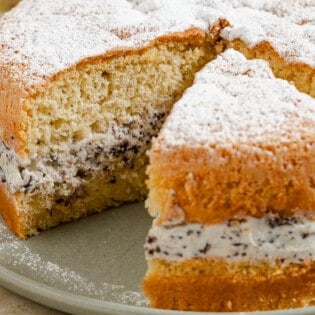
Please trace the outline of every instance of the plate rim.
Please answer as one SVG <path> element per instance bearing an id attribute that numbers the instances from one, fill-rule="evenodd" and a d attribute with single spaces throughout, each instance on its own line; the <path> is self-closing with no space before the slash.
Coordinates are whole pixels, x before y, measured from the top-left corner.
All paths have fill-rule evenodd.
<path id="1" fill-rule="evenodd" d="M 206 313 L 198 312 L 155 309 L 147 307 L 143 307 L 107 301 L 100 300 L 82 295 L 72 293 L 41 283 L 12 271 L 0 265 L 0 285 L 11 291 L 38 303 L 60 311 L 78 315 L 82 314 L 103 314 L 124 315 L 122 314 L 156 315 L 160 314 L 179 315 L 187 314 L 192 315 L 202 315 Z M 208 315 L 229 315 L 233 314 L 244 315 L 248 315 L 252 314 L 259 315 L 313 315 L 315 312 L 315 307 L 307 307 L 303 308 L 280 310 L 245 312 L 231 312 L 227 313 L 207 312 Z"/>

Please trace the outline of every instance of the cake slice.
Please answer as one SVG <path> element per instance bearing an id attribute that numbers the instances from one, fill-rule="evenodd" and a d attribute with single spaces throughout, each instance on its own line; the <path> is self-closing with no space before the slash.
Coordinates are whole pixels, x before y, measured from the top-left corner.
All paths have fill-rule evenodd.
<path id="1" fill-rule="evenodd" d="M 257 60 L 249 61 L 241 54 L 233 50 L 228 50 L 208 65 L 196 76 L 194 84 L 174 106 L 149 154 L 148 181 L 149 195 L 147 203 L 150 213 L 156 217 L 145 244 L 148 270 L 143 283 L 143 289 L 153 307 L 197 311 L 245 311 L 279 309 L 311 305 L 315 299 L 315 100 L 297 89 L 287 81 L 276 79 L 266 62 Z"/>

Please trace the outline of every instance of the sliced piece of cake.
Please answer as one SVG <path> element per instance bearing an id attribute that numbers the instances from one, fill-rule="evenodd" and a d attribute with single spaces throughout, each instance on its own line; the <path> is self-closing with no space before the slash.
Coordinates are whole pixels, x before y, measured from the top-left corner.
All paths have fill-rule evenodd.
<path id="1" fill-rule="evenodd" d="M 147 238 L 145 247 L 148 270 L 143 284 L 144 291 L 153 307 L 186 310 L 211 311 L 244 311 L 278 309 L 305 306 L 315 302 L 315 99 L 301 92 L 288 82 L 274 77 L 270 68 L 264 61 L 249 61 L 241 54 L 233 50 L 228 50 L 198 73 L 193 85 L 176 104 L 149 152 L 148 182 L 149 194 L 147 205 L 151 214 L 157 216 Z"/>

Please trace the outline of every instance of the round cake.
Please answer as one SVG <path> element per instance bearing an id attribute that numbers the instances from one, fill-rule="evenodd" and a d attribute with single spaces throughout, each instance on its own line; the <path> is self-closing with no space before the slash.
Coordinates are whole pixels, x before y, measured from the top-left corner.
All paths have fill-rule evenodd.
<path id="1" fill-rule="evenodd" d="M 220 169 L 222 180 L 216 181 L 209 172 L 199 175 L 198 183 L 206 182 L 207 189 L 194 192 L 192 179 L 187 178 L 187 186 L 170 179 L 166 195 L 163 186 L 171 171 L 155 181 L 151 178 L 155 172 L 163 174 L 163 170 L 151 171 L 168 156 L 165 152 L 155 160 L 150 152 L 149 182 L 146 187 L 148 158 L 152 138 L 157 137 L 174 104 L 182 116 L 180 98 L 194 82 L 195 74 L 205 66 L 217 61 L 221 54 L 232 48 L 245 57 L 241 63 L 238 56 L 224 65 L 241 77 L 254 75 L 256 67 L 247 69 L 249 73 L 238 73 L 250 58 L 267 61 L 266 72 L 285 81 L 276 84 L 297 88 L 295 102 L 303 104 L 307 93 L 308 102 L 315 96 L 315 0 L 282 1 L 212 0 L 89 0 L 24 0 L 1 18 L 0 23 L 0 211 L 9 228 L 21 238 L 36 234 L 40 231 L 124 203 L 145 199 L 149 190 L 148 208 L 151 214 L 160 216 L 155 221 L 158 227 L 170 219 L 173 224 L 225 224 L 226 220 L 233 220 L 239 211 L 256 219 L 265 219 L 264 214 L 281 212 L 281 220 L 296 215 L 296 210 L 314 211 L 312 163 L 305 150 L 298 173 L 283 172 L 287 177 L 298 178 L 307 172 L 309 181 L 289 184 L 290 180 L 279 181 L 269 189 L 269 182 L 261 185 L 256 194 L 248 194 L 244 191 L 230 194 L 230 181 L 224 181 L 225 169 Z M 308 294 L 293 295 L 290 303 L 274 303 L 275 296 L 267 297 L 257 304 L 246 304 L 240 299 L 211 304 L 209 294 L 204 300 L 194 301 L 193 295 L 198 296 L 198 290 L 187 295 L 170 295 L 168 300 L 159 299 L 151 293 L 148 275 L 145 281 L 145 290 L 154 307 L 202 310 L 242 310 L 292 307 L 309 304 L 314 296 L 314 264 L 312 259 L 307 274 L 311 286 L 304 286 Z M 167 257 L 150 257 L 151 247 L 146 244 L 149 261 L 149 276 L 156 261 L 168 264 Z M 187 165 L 203 152 L 197 150 L 187 155 L 180 167 Z M 176 284 L 172 272 L 183 272 L 175 268 L 170 274 L 171 282 L 166 282 L 170 293 Z M 179 169 L 175 158 L 166 164 L 173 171 Z M 234 171 L 245 184 L 249 173 Z M 229 88 L 219 80 L 220 85 L 223 95 Z M 179 127 L 173 137 L 181 139 L 182 132 Z M 299 134 L 305 145 L 310 141 L 304 134 Z M 203 111 L 197 105 L 195 111 L 203 119 Z M 191 139 L 203 137 L 203 132 L 199 130 Z M 263 171 L 267 160 L 262 159 L 259 164 Z M 254 182 L 248 182 L 245 186 L 255 190 Z M 206 279 L 207 285 L 213 283 L 213 275 Z M 189 129 L 194 133 L 197 129 L 192 124 Z M 266 146 L 273 138 L 265 137 Z M 192 272 L 191 282 L 198 281 Z M 276 175 L 272 173 L 265 175 L 269 179 Z M 270 130 L 274 131 L 275 124 L 270 124 Z M 248 110 L 243 115 L 254 115 Z M 249 97 L 256 92 L 251 88 Z M 214 211 L 201 211 L 213 207 Z M 265 106 L 257 100 L 257 106 Z M 272 119 L 264 121 L 268 126 Z M 268 165 L 277 161 L 270 159 Z M 210 195 L 216 196 L 214 203 Z M 220 99 L 220 92 L 215 97 Z"/>

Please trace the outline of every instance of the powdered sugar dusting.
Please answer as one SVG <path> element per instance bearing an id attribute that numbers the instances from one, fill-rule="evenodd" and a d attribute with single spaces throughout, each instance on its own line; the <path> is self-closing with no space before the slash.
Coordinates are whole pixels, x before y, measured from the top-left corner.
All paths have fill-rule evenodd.
<path id="1" fill-rule="evenodd" d="M 283 80 L 275 78 L 266 62 L 259 60 L 247 61 L 243 55 L 233 50 L 228 50 L 214 61 L 209 63 L 196 77 L 194 84 L 175 105 L 163 128 L 155 145 L 170 146 L 184 145 L 197 146 L 204 145 L 209 147 L 243 145 L 248 150 L 273 145 L 291 143 L 305 143 L 305 151 L 314 146 L 315 122 L 315 100 L 311 97 L 296 90 L 294 86 Z"/>
<path id="2" fill-rule="evenodd" d="M 78 0 L 29 0 L 23 1 L 0 21 L 0 71 L 9 72 L 14 81 L 26 89 L 30 89 L 37 85 L 44 84 L 48 78 L 90 56 L 95 56 L 103 54 L 111 50 L 142 47 L 157 37 L 174 32 L 180 32 L 195 27 L 208 31 L 211 26 L 220 18 L 227 18 L 233 25 L 222 32 L 222 36 L 228 39 L 242 38 L 250 47 L 262 41 L 269 41 L 288 62 L 305 62 L 315 67 L 314 0 L 283 1 L 279 0 L 264 0 L 260 1 L 238 0 L 229 1 L 209 0 L 174 0 L 170 1 L 162 0 L 92 0 L 88 1 Z"/>
<path id="3" fill-rule="evenodd" d="M 134 48 L 143 46 L 155 38 L 165 34 L 184 30 L 194 26 L 207 30 L 211 24 L 215 22 L 219 15 L 211 13 L 206 20 L 196 19 L 197 11 L 195 6 L 188 10 L 187 6 L 169 5 L 145 14 L 139 9 L 133 9 L 131 3 L 125 0 L 112 1 L 108 0 L 92 0 L 88 1 L 78 0 L 58 0 L 54 1 L 46 0 L 31 0 L 23 2 L 4 16 L 0 23 L 0 39 L 1 47 L 0 58 L 2 65 L 10 67 L 10 71 L 16 80 L 22 80 L 22 84 L 28 88 L 44 82 L 47 77 L 75 64 L 86 57 L 100 55 L 113 49 Z M 181 1 L 174 1 L 178 5 Z"/>
<path id="4" fill-rule="evenodd" d="M 304 25 L 298 25 L 289 20 L 291 16 L 280 18 L 270 13 L 245 7 L 236 9 L 229 17 L 229 20 L 233 27 L 228 27 L 221 32 L 222 37 L 230 41 L 236 39 L 242 39 L 251 48 L 260 43 L 266 41 L 288 62 L 306 63 L 315 68 L 315 25 L 305 23 Z"/>
<path id="5" fill-rule="evenodd" d="M 99 300 L 108 300 L 119 303 L 138 306 L 145 306 L 146 302 L 140 291 L 131 291 L 126 289 L 124 285 L 110 284 L 101 282 L 95 283 L 78 273 L 68 268 L 48 260 L 40 254 L 31 249 L 27 241 L 22 241 L 18 239 L 8 231 L 3 222 L 1 220 L 0 225 L 0 263 L 3 267 L 7 265 L 9 270 L 12 270 L 21 275 L 47 285 L 53 288 L 60 289 L 78 295 L 95 298 Z"/>
<path id="6" fill-rule="evenodd" d="M 276 16 L 288 18 L 288 19 L 297 24 L 305 24 L 305 23 L 314 24 L 315 8 L 315 0 L 285 0 L 287 1 L 279 0 L 223 0 L 224 3 L 228 3 L 234 8 L 246 7 L 256 10 L 268 12 Z M 304 19 L 303 23 L 299 23 L 302 21 L 296 17 L 303 17 L 301 16 L 308 17 L 306 20 Z"/>

